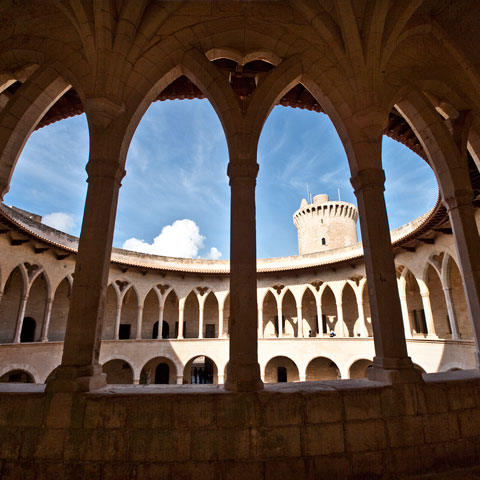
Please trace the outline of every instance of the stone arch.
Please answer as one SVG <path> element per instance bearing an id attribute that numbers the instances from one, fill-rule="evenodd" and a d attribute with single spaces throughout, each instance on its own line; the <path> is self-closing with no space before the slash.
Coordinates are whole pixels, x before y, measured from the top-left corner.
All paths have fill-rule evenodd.
<path id="1" fill-rule="evenodd" d="M 340 370 L 335 362 L 329 358 L 325 357 L 316 357 L 309 362 L 306 369 L 306 381 L 331 380 L 335 380 L 341 378 Z"/>
<path id="2" fill-rule="evenodd" d="M 71 284 L 68 277 L 65 277 L 58 285 L 54 293 L 48 336 L 49 341 L 63 341 L 65 334 L 68 313 L 70 302 L 71 288 Z"/>
<path id="3" fill-rule="evenodd" d="M 367 378 L 367 370 L 372 364 L 372 360 L 364 359 L 358 359 L 353 362 L 348 369 L 349 373 L 349 378 L 352 379 L 363 378 Z"/>
<path id="4" fill-rule="evenodd" d="M 204 338 L 214 338 L 218 337 L 219 331 L 219 303 L 217 298 L 212 290 L 205 294 L 207 295 L 204 302 L 204 330 L 203 334 Z"/>
<path id="5" fill-rule="evenodd" d="M 0 377 L 2 377 L 9 372 L 16 371 L 22 371 L 30 375 L 33 380 L 34 381 L 30 383 L 37 383 L 37 381 L 41 379 L 41 375 L 38 372 L 33 366 L 26 364 L 20 364 L 14 363 L 16 364 L 11 364 L 0 367 Z"/>
<path id="6" fill-rule="evenodd" d="M 156 289 L 151 288 L 145 297 L 143 303 L 142 337 L 147 339 L 150 338 L 154 339 L 158 337 L 160 302 Z M 173 334 L 173 330 L 170 334 L 170 329 L 169 324 L 165 322 L 167 326 L 164 330 L 169 330 L 166 338 L 170 338 Z M 160 338 L 163 338 L 164 329 L 162 324 L 160 327 Z M 155 324 L 158 327 L 155 329 Z"/>
<path id="7" fill-rule="evenodd" d="M 360 327 L 359 323 L 358 310 L 357 299 L 354 291 L 350 283 L 346 282 L 342 290 L 342 305 L 343 309 L 344 321 L 349 337 L 353 337 L 360 336 Z"/>
<path id="8" fill-rule="evenodd" d="M 296 306 L 296 301 L 294 296 L 292 292 L 287 288 L 283 293 L 281 297 L 282 307 L 282 324 L 283 336 L 288 337 L 298 337 L 298 322 Z"/>
<path id="9" fill-rule="evenodd" d="M 197 296 L 193 289 L 187 296 L 185 301 L 184 312 L 184 318 L 186 329 L 184 327 L 184 333 L 183 331 L 184 338 L 198 338 L 199 330 L 199 304 Z"/>
<path id="10" fill-rule="evenodd" d="M 369 337 L 373 337 L 372 316 L 370 307 L 370 303 L 366 278 L 362 278 L 360 282 L 360 287 L 362 302 L 362 306 L 364 314 L 366 330 Z"/>
<path id="11" fill-rule="evenodd" d="M 106 379 L 107 384 L 132 384 L 134 376 L 132 367 L 129 362 L 121 358 L 116 358 L 109 360 L 102 365 L 102 372 L 106 374 L 107 378 Z"/>
<path id="12" fill-rule="evenodd" d="M 427 261 L 425 277 L 425 282 L 428 288 L 435 330 L 436 335 L 440 338 L 451 338 L 452 333 L 448 316 L 448 312 L 441 280 L 437 270 L 430 262 Z"/>
<path id="13" fill-rule="evenodd" d="M 115 339 L 116 333 L 116 328 L 117 306 L 121 302 L 119 299 L 120 295 L 119 294 L 118 288 L 114 283 L 110 283 L 107 288 L 106 292 L 103 323 L 102 336 L 103 339 Z"/>
<path id="14" fill-rule="evenodd" d="M 230 325 L 229 327 L 230 321 L 230 292 L 228 292 L 224 299 L 223 304 L 223 331 L 219 333 L 220 338 L 229 336 L 230 330 Z"/>
<path id="15" fill-rule="evenodd" d="M 6 280 L 2 299 L 0 303 L 0 339 L 1 343 L 9 343 L 13 341 L 22 297 L 25 293 L 26 289 L 26 280 L 24 271 L 19 265 L 11 271 Z"/>
<path id="16" fill-rule="evenodd" d="M 178 369 L 179 367 L 172 359 L 167 356 L 159 356 L 149 360 L 143 367 L 140 374 L 140 384 L 177 384 Z"/>
<path id="17" fill-rule="evenodd" d="M 212 358 L 204 355 L 196 355 L 186 363 L 183 372 L 183 384 L 189 384 L 193 383 L 198 384 L 218 384 L 218 370 L 217 365 Z"/>
<path id="18" fill-rule="evenodd" d="M 318 326 L 317 317 L 317 305 L 315 296 L 311 289 L 306 287 L 303 293 L 301 303 L 302 307 L 303 323 L 303 333 L 305 337 L 316 337 L 317 333 L 317 324 Z"/>
<path id="19" fill-rule="evenodd" d="M 406 300 L 410 327 L 413 333 L 419 335 L 427 335 L 428 333 L 427 323 L 424 309 L 420 291 L 420 287 L 416 278 L 408 268 L 404 268 L 402 275 L 406 282 L 405 286 Z"/>
<path id="20" fill-rule="evenodd" d="M 299 381 L 299 371 L 297 366 L 293 360 L 285 356 L 275 356 L 266 363 L 264 371 L 264 380 L 266 383 L 287 382 L 294 382 Z"/>
<path id="21" fill-rule="evenodd" d="M 320 296 L 322 308 L 322 324 L 326 325 L 327 333 L 331 331 L 335 331 L 338 321 L 336 299 L 333 291 L 328 284 L 324 284 L 321 289 Z"/>
<path id="22" fill-rule="evenodd" d="M 34 377 L 31 373 L 24 369 L 12 369 L 5 373 L 0 376 L 0 383 L 36 383 Z"/>
<path id="23" fill-rule="evenodd" d="M 20 336 L 20 340 L 22 343 L 22 335 L 24 332 L 25 324 L 24 326 L 25 319 L 30 318 L 35 321 L 34 338 L 32 341 L 37 341 L 40 339 L 41 329 L 45 313 L 46 303 L 50 296 L 50 285 L 44 269 L 42 269 L 32 280 L 30 286 L 28 299 L 22 323 L 22 332 Z"/>
<path id="24" fill-rule="evenodd" d="M 167 323 L 169 327 L 170 338 L 177 338 L 178 334 L 179 305 L 179 300 L 175 289 L 171 289 L 166 296 L 163 303 L 163 321 Z M 185 327 L 184 332 L 185 334 Z"/>
<path id="25" fill-rule="evenodd" d="M 137 336 L 136 328 L 138 311 L 138 295 L 137 291 L 133 285 L 131 285 L 123 296 L 120 321 L 119 338 L 122 339 L 131 339 Z"/>
<path id="26" fill-rule="evenodd" d="M 277 305 L 277 301 L 273 293 L 269 289 L 263 299 L 262 307 L 263 309 L 263 336 L 266 338 L 271 338 L 278 337 L 278 328 L 276 320 L 278 312 Z"/>

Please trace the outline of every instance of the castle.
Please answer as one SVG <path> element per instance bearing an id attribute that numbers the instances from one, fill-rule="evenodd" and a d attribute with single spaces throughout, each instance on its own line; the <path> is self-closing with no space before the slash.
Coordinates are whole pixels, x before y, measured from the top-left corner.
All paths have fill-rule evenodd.
<path id="1" fill-rule="evenodd" d="M 88 187 L 80 239 L 44 227 L 35 217 L 2 205 L 0 212 L 0 378 L 0 474 L 3 478 L 196 479 L 393 478 L 437 472 L 452 478 L 460 469 L 478 469 L 480 432 L 480 262 L 478 234 L 480 59 L 476 44 L 480 6 L 468 0 L 410 0 L 400 3 L 383 0 L 210 2 L 206 1 L 64 1 L 2 2 L 0 13 L 0 197 L 6 194 L 21 151 L 32 130 L 85 111 L 89 130 Z M 129 145 L 138 124 L 151 102 L 177 98 L 208 98 L 219 117 L 227 140 L 231 205 L 230 262 L 157 257 L 112 249 L 117 202 Z M 295 216 L 301 255 L 257 260 L 255 207 L 258 138 L 273 106 L 304 108 L 329 116 L 346 151 L 357 207 L 318 196 L 302 203 Z M 440 197 L 432 211 L 390 233 L 384 197 L 385 180 L 381 149 L 383 134 L 400 141 L 426 161 L 435 173 Z M 362 243 L 356 242 L 355 221 L 358 215 Z"/>

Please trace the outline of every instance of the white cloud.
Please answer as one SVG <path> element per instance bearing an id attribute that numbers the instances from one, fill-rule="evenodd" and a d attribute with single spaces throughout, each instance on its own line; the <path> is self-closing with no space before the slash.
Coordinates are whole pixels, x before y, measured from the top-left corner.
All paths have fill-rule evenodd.
<path id="1" fill-rule="evenodd" d="M 176 220 L 173 224 L 163 227 L 161 233 L 154 239 L 152 244 L 136 238 L 131 238 L 125 241 L 122 248 L 129 250 L 145 253 L 166 256 L 189 258 L 193 258 L 197 257 L 198 253 L 204 246 L 205 237 L 200 234 L 199 228 L 194 221 L 186 218 L 181 220 Z M 217 259 L 221 256 L 221 252 L 216 248 L 212 246 L 206 258 Z"/>
<path id="2" fill-rule="evenodd" d="M 72 215 L 67 213 L 61 212 L 53 212 L 42 217 L 42 223 L 63 232 L 69 233 L 75 228 L 77 223 Z"/>

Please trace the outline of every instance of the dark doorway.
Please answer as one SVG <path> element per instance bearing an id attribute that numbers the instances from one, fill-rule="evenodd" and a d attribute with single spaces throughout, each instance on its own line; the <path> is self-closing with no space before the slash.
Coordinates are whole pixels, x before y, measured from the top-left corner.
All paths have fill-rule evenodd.
<path id="1" fill-rule="evenodd" d="M 428 332 L 426 321 L 425 313 L 424 309 L 416 310 L 414 308 L 413 312 L 414 316 L 415 328 L 417 332 L 418 333 L 427 334 Z"/>
<path id="2" fill-rule="evenodd" d="M 191 369 L 191 384 L 213 384 L 214 370 L 214 365 L 212 360 L 207 357 L 197 357 L 193 362 Z"/>
<path id="3" fill-rule="evenodd" d="M 166 321 L 162 321 L 162 333 L 161 338 L 164 339 L 168 339 L 169 337 L 169 325 Z M 152 338 L 155 339 L 158 337 L 158 322 L 159 321 L 155 322 L 153 327 Z"/>
<path id="4" fill-rule="evenodd" d="M 131 325 L 129 324 L 120 324 L 119 329 L 119 339 L 121 340 L 126 339 L 130 339 L 131 327 Z"/>
<path id="5" fill-rule="evenodd" d="M 215 324 L 206 324 L 205 327 L 205 338 L 215 338 Z"/>
<path id="6" fill-rule="evenodd" d="M 169 382 L 169 368 L 168 364 L 164 363 L 159 363 L 155 370 L 155 384 L 168 384 Z"/>
<path id="7" fill-rule="evenodd" d="M 21 343 L 30 342 L 34 342 L 35 335 L 36 323 L 34 319 L 30 317 L 25 317 L 23 321 L 21 333 L 20 337 L 20 341 Z"/>
<path id="8" fill-rule="evenodd" d="M 325 314 L 322 314 L 322 331 L 325 335 L 328 331 L 327 324 L 327 318 Z"/>
<path id="9" fill-rule="evenodd" d="M 277 370 L 277 382 L 281 383 L 286 382 L 287 382 L 287 371 L 286 367 L 278 367 Z"/>

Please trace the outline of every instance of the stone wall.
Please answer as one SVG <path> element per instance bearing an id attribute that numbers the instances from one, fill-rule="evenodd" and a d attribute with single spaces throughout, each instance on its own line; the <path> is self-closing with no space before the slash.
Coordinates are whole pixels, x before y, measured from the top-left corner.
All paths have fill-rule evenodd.
<path id="1" fill-rule="evenodd" d="M 387 478 L 404 474 L 435 471 L 458 466 L 464 467 L 478 463 L 480 451 L 480 380 L 477 373 L 454 372 L 431 378 L 424 384 L 393 387 L 362 380 L 268 386 L 264 392 L 243 394 L 226 393 L 221 387 L 208 386 L 182 387 L 112 387 L 96 393 L 76 395 L 43 393 L 40 386 L 3 386 L 0 395 L 0 466 L 2 479 L 32 478 L 39 479 L 53 478 L 124 479 L 248 479 Z"/>

